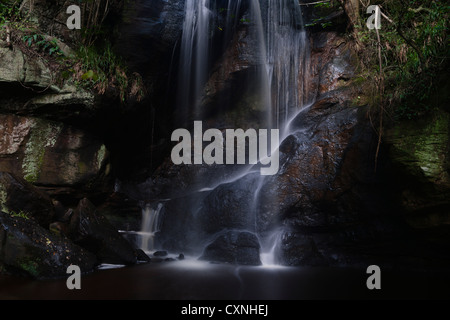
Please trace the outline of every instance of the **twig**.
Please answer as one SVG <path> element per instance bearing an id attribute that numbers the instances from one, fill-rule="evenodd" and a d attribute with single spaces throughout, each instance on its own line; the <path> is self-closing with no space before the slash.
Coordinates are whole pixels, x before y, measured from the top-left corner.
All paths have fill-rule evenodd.
<path id="1" fill-rule="evenodd" d="M 360 2 L 362 5 L 362 6 L 366 8 L 367 7 L 370 5 L 370 0 L 367 1 L 367 4 L 366 4 L 362 2 L 364 1 L 360 0 Z"/>
<path id="2" fill-rule="evenodd" d="M 299 3 L 299 5 L 307 6 L 310 5 L 324 3 L 328 3 L 332 0 L 323 0 L 325 1 L 320 1 L 309 3 Z"/>
<path id="3" fill-rule="evenodd" d="M 386 15 L 380 10 L 379 10 L 382 16 L 387 20 L 389 21 L 387 22 L 391 22 L 390 23 L 395 25 L 395 22 L 393 21 Z"/>
<path id="4" fill-rule="evenodd" d="M 414 51 L 416 51 L 417 54 L 419 58 L 419 60 L 422 66 L 424 65 L 426 66 L 427 64 L 422 54 L 414 41 L 415 40 L 409 39 L 403 34 L 400 23 L 396 23 L 392 20 L 380 10 L 382 16 L 392 24 L 396 27 L 397 32 L 400 36 L 408 45 L 412 47 Z"/>
<path id="5" fill-rule="evenodd" d="M 419 13 L 421 11 L 428 11 L 426 12 L 430 13 L 433 11 L 428 8 L 425 8 L 421 6 L 422 7 L 416 8 L 418 9 L 408 8 L 408 11 L 415 13 Z"/>

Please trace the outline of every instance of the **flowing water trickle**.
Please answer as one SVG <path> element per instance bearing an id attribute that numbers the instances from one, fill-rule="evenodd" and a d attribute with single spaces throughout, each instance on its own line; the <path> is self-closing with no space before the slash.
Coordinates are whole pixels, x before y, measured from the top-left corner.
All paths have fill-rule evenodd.
<path id="1" fill-rule="evenodd" d="M 140 247 L 144 252 L 148 252 L 155 251 L 155 237 L 160 228 L 162 216 L 161 212 L 163 207 L 163 203 L 159 203 L 155 209 L 150 204 L 146 204 L 142 211 L 142 217 L 141 232 L 139 233 L 140 239 Z"/>

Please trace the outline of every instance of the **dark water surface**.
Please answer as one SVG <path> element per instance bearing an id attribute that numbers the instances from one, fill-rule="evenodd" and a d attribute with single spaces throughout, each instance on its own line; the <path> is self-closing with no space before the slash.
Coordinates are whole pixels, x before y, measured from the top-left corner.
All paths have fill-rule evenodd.
<path id="1" fill-rule="evenodd" d="M 245 267 L 211 264 L 194 261 L 178 261 L 158 264 L 144 264 L 130 267 L 102 270 L 83 276 L 81 280 L 81 290 L 67 290 L 66 279 L 43 281 L 39 281 L 0 275 L 0 299 L 37 299 L 42 300 L 81 299 L 174 300 L 287 300 L 310 299 L 450 299 L 450 275 L 445 272 L 406 272 L 382 271 L 381 290 L 370 291 L 366 286 L 367 275 L 365 269 L 333 268 Z"/>

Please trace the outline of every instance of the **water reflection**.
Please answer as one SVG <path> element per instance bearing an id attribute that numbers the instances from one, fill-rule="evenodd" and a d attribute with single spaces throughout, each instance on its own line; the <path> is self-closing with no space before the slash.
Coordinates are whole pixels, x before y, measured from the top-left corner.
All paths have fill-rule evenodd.
<path id="1" fill-rule="evenodd" d="M 261 266 L 257 267 L 216 264 L 190 259 L 181 261 L 143 264 L 131 267 L 111 268 L 111 266 L 82 277 L 81 290 L 71 291 L 66 288 L 66 279 L 38 281 L 0 275 L 0 299 L 82 299 L 181 300 L 286 300 L 309 299 L 371 299 L 442 298 L 449 297 L 447 289 L 449 282 L 449 276 L 442 272 L 383 272 L 382 291 L 369 291 L 366 286 L 367 276 L 364 269 L 334 268 L 309 268 Z"/>

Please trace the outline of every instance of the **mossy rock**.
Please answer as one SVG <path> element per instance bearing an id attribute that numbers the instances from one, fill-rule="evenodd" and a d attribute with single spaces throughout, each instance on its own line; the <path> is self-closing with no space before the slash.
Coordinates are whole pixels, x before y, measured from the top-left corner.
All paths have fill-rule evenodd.
<path id="1" fill-rule="evenodd" d="M 411 226 L 421 228 L 439 226 L 450 223 L 449 206 L 450 208 L 450 113 L 440 110 L 428 116 L 417 120 L 402 121 L 385 132 L 384 139 L 388 151 L 387 155 L 395 168 L 391 178 L 395 180 L 397 198 L 402 209 L 406 214 L 407 221 Z"/>
<path id="2" fill-rule="evenodd" d="M 398 124 L 394 127 L 386 132 L 385 139 L 391 146 L 390 151 L 393 161 L 403 166 L 409 173 L 434 184 L 447 188 L 450 188 L 450 114 L 443 111 L 439 111 L 428 117 L 412 121 L 405 121 Z"/>
<path id="3" fill-rule="evenodd" d="M 91 272 L 98 263 L 96 257 L 91 253 L 74 244 L 65 237 L 53 234 L 40 226 L 32 219 L 27 219 L 0 212 L 0 264 L 4 273 L 29 276 L 33 278 L 41 279 L 58 278 L 67 276 L 67 268 L 71 265 L 78 265 L 84 273 Z"/>
<path id="4" fill-rule="evenodd" d="M 11 174 L 10 173 L 0 172 L 0 210 L 15 216 L 31 217 L 37 221 L 42 226 L 47 227 L 55 214 L 55 211 L 51 200 L 48 196 L 26 181 Z"/>

